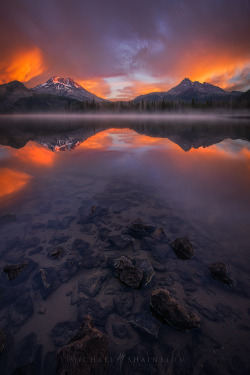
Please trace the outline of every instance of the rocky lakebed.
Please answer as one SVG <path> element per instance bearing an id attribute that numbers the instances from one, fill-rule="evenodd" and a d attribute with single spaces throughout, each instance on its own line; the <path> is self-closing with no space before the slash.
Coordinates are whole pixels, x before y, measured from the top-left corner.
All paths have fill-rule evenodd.
<path id="1" fill-rule="evenodd" d="M 138 135 L 145 151 L 142 159 L 140 150 L 136 155 L 118 143 L 107 150 L 98 151 L 97 141 L 90 144 L 88 153 L 82 148 L 58 153 L 55 157 L 63 159 L 56 167 L 29 167 L 34 177 L 30 185 L 9 201 L 4 202 L 0 214 L 0 374 L 7 375 L 135 374 L 156 375 L 160 374 L 175 375 L 245 375 L 250 373 L 250 308 L 249 249 L 249 212 L 240 199 L 246 199 L 245 187 L 235 193 L 238 206 L 230 198 L 231 188 L 240 179 L 210 167 L 202 155 L 197 157 L 206 167 L 201 186 L 197 164 L 192 169 L 184 162 L 195 163 L 192 154 L 174 149 L 170 140 L 166 141 L 169 149 L 168 160 L 178 159 L 178 168 L 166 163 L 164 157 L 154 160 L 157 151 L 150 149 L 143 136 Z M 134 132 L 121 130 L 121 139 L 129 137 L 125 144 L 133 142 Z M 46 155 L 54 155 L 55 151 L 46 149 Z M 111 132 L 107 137 L 118 137 Z M 220 161 L 226 171 L 226 162 Z"/>

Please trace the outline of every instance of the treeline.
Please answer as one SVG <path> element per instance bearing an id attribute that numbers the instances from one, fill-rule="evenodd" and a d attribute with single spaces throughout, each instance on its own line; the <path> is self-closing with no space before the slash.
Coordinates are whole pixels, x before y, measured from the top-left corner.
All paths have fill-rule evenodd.
<path id="1" fill-rule="evenodd" d="M 79 102 L 68 100 L 65 104 L 65 110 L 72 112 L 143 112 L 172 112 L 190 110 L 203 110 L 203 111 L 215 109 L 250 109 L 250 101 L 249 97 L 243 98 L 231 98 L 229 99 L 224 98 L 220 100 L 207 100 L 203 102 L 193 99 L 189 102 L 181 101 L 165 101 L 164 99 L 161 101 L 147 101 L 143 100 L 137 101 L 97 102 L 94 99 L 90 102 Z"/>

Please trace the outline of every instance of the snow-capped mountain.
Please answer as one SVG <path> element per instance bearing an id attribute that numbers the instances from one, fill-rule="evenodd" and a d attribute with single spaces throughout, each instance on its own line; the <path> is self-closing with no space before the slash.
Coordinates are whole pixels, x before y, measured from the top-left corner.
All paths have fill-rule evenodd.
<path id="1" fill-rule="evenodd" d="M 134 99 L 135 101 L 142 100 L 153 100 L 157 101 L 165 99 L 170 101 L 173 100 L 184 100 L 189 101 L 193 99 L 203 100 L 210 99 L 216 99 L 225 97 L 236 96 L 241 94 L 241 92 L 234 91 L 232 92 L 228 92 L 219 87 L 205 82 L 201 83 L 197 81 L 193 82 L 189 78 L 185 78 L 182 82 L 168 91 L 164 92 L 159 92 L 151 93 L 144 95 L 142 95 Z"/>
<path id="2" fill-rule="evenodd" d="M 46 83 L 38 85 L 31 90 L 34 92 L 40 94 L 49 94 L 58 96 L 62 96 L 82 101 L 92 101 L 93 99 L 97 102 L 107 101 L 106 100 L 95 95 L 86 90 L 80 85 L 70 78 L 63 78 L 56 76 L 58 77 L 53 77 L 49 79 Z"/>

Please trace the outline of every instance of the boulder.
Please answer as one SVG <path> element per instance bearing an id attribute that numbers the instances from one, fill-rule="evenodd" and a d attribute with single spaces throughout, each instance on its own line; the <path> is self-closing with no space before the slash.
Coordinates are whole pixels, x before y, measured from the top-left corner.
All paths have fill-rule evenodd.
<path id="1" fill-rule="evenodd" d="M 127 257 L 125 255 L 114 261 L 114 266 L 116 270 L 117 277 L 124 283 L 129 286 L 135 288 L 139 288 L 142 282 L 143 276 L 143 271 L 137 267 L 133 265 L 132 261 Z"/>
<path id="2" fill-rule="evenodd" d="M 57 374 L 60 375 L 70 374 L 79 375 L 104 375 L 108 373 L 108 345 L 107 336 L 99 330 L 95 328 L 92 318 L 88 315 L 84 316 L 82 325 L 79 331 L 69 343 L 61 348 L 57 352 Z"/>
<path id="3" fill-rule="evenodd" d="M 190 259 L 194 254 L 194 250 L 193 246 L 188 239 L 189 238 L 183 237 L 182 238 L 178 238 L 170 243 L 170 244 L 174 250 L 178 258 L 185 260 Z"/>
<path id="4" fill-rule="evenodd" d="M 218 262 L 211 264 L 209 268 L 210 274 L 214 279 L 218 280 L 223 283 L 231 287 L 234 287 L 236 284 L 236 280 L 230 277 L 227 266 L 222 262 Z"/>
<path id="5" fill-rule="evenodd" d="M 171 296 L 168 290 L 164 289 L 158 289 L 153 292 L 151 296 L 151 306 L 155 312 L 159 314 L 167 323 L 178 329 L 183 330 L 188 330 L 200 327 L 200 321 L 199 317 L 195 314 L 189 314 L 179 303 L 175 298 Z"/>

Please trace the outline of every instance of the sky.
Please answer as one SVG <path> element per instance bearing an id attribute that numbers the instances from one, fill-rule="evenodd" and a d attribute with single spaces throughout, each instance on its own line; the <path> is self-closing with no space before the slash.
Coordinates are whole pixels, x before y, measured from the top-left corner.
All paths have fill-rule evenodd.
<path id="1" fill-rule="evenodd" d="M 246 91 L 250 88 L 250 0 L 111 0 L 8 0 L 1 3 L 0 26 L 0 84 L 15 80 L 22 81 L 28 88 L 43 83 L 53 76 L 70 77 L 87 89 L 99 96 L 113 100 L 129 100 L 141 94 L 157 91 L 166 91 L 182 81 L 186 77 L 194 81 L 207 82 L 217 85 L 229 91 L 235 90 Z"/>

